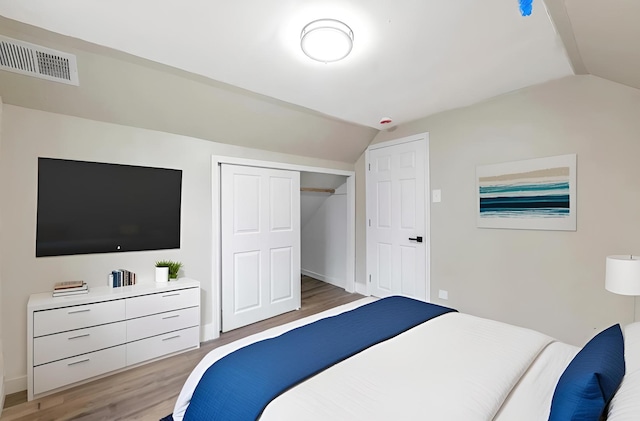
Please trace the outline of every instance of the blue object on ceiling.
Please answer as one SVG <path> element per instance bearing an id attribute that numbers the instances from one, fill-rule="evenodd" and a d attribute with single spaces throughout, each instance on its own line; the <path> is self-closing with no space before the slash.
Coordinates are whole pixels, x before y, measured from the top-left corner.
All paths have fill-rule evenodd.
<path id="1" fill-rule="evenodd" d="M 520 9 L 522 16 L 527 16 L 531 15 L 532 9 L 532 1 L 534 0 L 519 0 L 520 4 Z"/>

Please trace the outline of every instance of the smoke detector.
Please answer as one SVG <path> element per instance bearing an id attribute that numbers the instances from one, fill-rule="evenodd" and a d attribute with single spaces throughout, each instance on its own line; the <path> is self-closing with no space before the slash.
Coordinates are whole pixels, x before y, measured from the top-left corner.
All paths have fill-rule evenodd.
<path id="1" fill-rule="evenodd" d="M 0 35 L 0 69 L 48 80 L 72 85 L 79 86 L 76 55 L 67 53 L 10 38 Z"/>

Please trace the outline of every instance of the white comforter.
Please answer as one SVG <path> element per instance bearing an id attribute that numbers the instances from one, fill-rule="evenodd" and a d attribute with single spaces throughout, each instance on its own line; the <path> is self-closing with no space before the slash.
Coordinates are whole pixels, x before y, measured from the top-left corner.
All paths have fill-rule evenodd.
<path id="1" fill-rule="evenodd" d="M 552 338 L 531 330 L 459 313 L 449 313 L 433 319 L 398 336 L 368 349 L 347 360 L 337 364 L 281 395 L 269 404 L 260 420 L 349 420 L 360 419 L 375 420 L 408 419 L 459 420 L 491 420 L 500 412 L 498 419 L 502 421 L 525 419 L 520 417 L 527 408 L 540 408 L 530 420 L 540 419 L 537 414 L 547 413 L 555 383 L 572 356 L 573 347 L 560 347 L 564 359 L 559 363 L 553 350 L 545 352 L 546 357 L 534 364 L 541 353 L 553 342 Z M 287 330 L 318 319 L 357 307 L 373 299 L 365 299 L 330 311 L 263 332 L 211 351 L 192 372 L 181 393 L 174 409 L 174 420 L 181 421 L 200 377 L 213 362 L 240 347 L 253 342 L 278 335 Z M 546 371 L 548 360 L 557 367 Z M 528 371 L 531 377 L 541 381 L 526 380 Z M 534 387 L 545 392 L 531 393 Z"/>

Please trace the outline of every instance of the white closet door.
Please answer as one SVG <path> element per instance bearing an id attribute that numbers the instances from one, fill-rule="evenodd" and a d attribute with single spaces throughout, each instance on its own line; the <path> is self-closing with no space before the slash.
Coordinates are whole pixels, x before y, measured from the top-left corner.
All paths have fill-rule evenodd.
<path id="1" fill-rule="evenodd" d="M 403 295 L 422 300 L 427 300 L 426 266 L 427 262 L 427 247 L 425 187 L 426 141 L 422 139 L 381 147 L 370 147 L 369 152 L 369 168 L 367 172 L 367 213 L 368 217 L 367 238 L 367 266 L 369 277 L 371 294 L 380 297 L 392 295 Z"/>
<path id="2" fill-rule="evenodd" d="M 222 330 L 227 331 L 300 308 L 300 189 L 299 172 L 223 164 L 221 170 L 221 202 Z"/>

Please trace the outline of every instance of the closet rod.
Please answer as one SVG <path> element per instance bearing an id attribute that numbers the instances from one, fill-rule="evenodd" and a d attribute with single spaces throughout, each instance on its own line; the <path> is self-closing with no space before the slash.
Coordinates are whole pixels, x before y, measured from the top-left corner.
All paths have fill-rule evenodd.
<path id="1" fill-rule="evenodd" d="M 335 189 L 317 188 L 305 187 L 301 187 L 300 190 L 302 192 L 312 192 L 335 194 Z"/>

